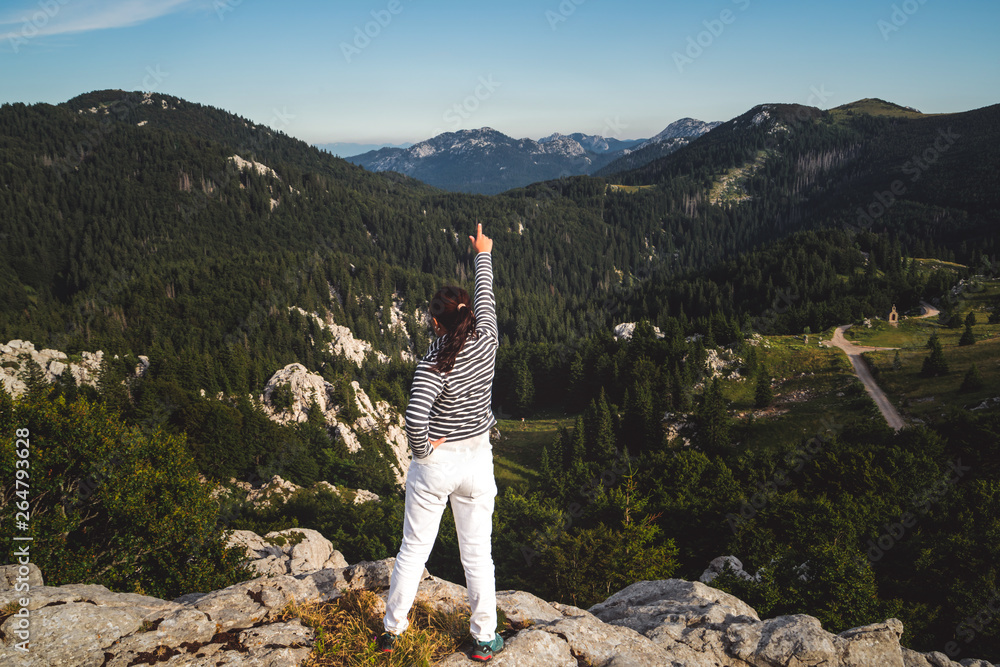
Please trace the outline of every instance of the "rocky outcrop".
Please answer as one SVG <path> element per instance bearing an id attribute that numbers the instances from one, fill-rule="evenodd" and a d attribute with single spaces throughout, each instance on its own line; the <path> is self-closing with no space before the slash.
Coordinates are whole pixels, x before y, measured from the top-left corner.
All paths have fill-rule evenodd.
<path id="1" fill-rule="evenodd" d="M 637 323 L 633 322 L 625 322 L 614 326 L 613 331 L 613 335 L 616 340 L 630 340 L 634 333 Z M 653 326 L 653 331 L 656 338 L 661 339 L 665 337 L 658 327 Z"/>
<path id="2" fill-rule="evenodd" d="M 743 568 L 742 562 L 734 556 L 721 556 L 712 560 L 709 566 L 702 574 L 699 579 L 702 583 L 709 584 L 728 568 L 738 577 L 747 580 L 759 580 L 759 576 L 756 577 L 746 572 Z"/>
<path id="3" fill-rule="evenodd" d="M 243 530 L 232 531 L 226 545 L 240 547 L 247 553 L 247 564 L 259 575 L 298 575 L 322 569 L 346 568 L 348 564 L 340 551 L 335 550 L 332 543 L 317 531 L 303 528 L 293 528 L 280 531 L 272 531 L 262 537 L 251 531 Z"/>
<path id="4" fill-rule="evenodd" d="M 212 487 L 210 493 L 213 498 L 228 498 L 252 505 L 256 509 L 267 507 L 273 504 L 283 504 L 295 494 L 305 488 L 284 479 L 279 475 L 275 475 L 269 480 L 257 488 L 248 482 L 239 481 L 232 477 L 226 485 L 212 482 L 203 476 L 199 477 L 201 482 Z M 354 504 L 360 504 L 368 502 L 380 502 L 380 496 L 366 489 L 352 489 L 345 487 L 337 487 L 326 481 L 319 481 L 306 491 L 313 493 L 327 492 L 350 501 Z"/>
<path id="5" fill-rule="evenodd" d="M 355 452 L 361 449 L 358 432 L 372 433 L 381 432 L 392 450 L 393 458 L 392 462 L 397 481 L 402 487 L 409 462 L 409 452 L 403 417 L 385 401 L 373 402 L 357 381 L 350 383 L 356 408 L 361 414 L 349 424 L 345 416 L 346 406 L 336 404 L 336 388 L 319 375 L 309 372 L 302 364 L 292 363 L 277 371 L 268 381 L 260 398 L 265 410 L 273 420 L 283 424 L 307 421 L 309 408 L 315 401 L 329 428 L 343 440 L 350 451 Z M 282 408 L 274 407 L 276 392 L 283 391 L 286 386 L 292 399 L 290 407 Z"/>
<path id="6" fill-rule="evenodd" d="M 43 370 L 46 381 L 52 383 L 65 372 L 70 372 L 78 385 L 86 385 L 96 386 L 98 373 L 104 353 L 100 350 L 95 353 L 85 351 L 80 353 L 80 359 L 71 361 L 64 352 L 51 349 L 36 350 L 34 344 L 29 341 L 16 339 L 0 345 L 0 382 L 5 390 L 13 396 L 18 396 L 26 390 L 26 386 L 18 377 L 23 369 L 21 355 L 26 354 Z"/>
<path id="7" fill-rule="evenodd" d="M 782 667 L 812 665 L 852 667 L 991 667 L 989 662 L 966 659 L 959 665 L 940 653 L 920 653 L 899 646 L 903 626 L 896 618 L 835 634 L 824 631 L 817 619 L 800 614 L 761 620 L 754 609 L 733 596 L 695 581 L 671 580 L 637 582 L 587 610 L 542 600 L 522 591 L 499 591 L 496 601 L 510 623 L 505 649 L 490 662 L 498 667 L 577 667 L 582 664 L 598 667 Z M 288 666 L 303 664 L 312 649 L 314 631 L 286 615 L 292 602 L 332 601 L 348 590 L 370 589 L 385 599 L 395 559 L 262 577 L 207 594 L 193 593 L 169 602 L 141 595 L 111 592 L 101 586 L 31 587 L 32 649 L 28 655 L 14 651 L 11 631 L 17 619 L 12 616 L 0 622 L 0 663 L 29 667 L 83 665 L 118 667 L 149 663 L 154 656 L 170 665 Z M 429 575 L 425 571 L 417 596 L 440 610 L 462 609 L 468 601 L 465 588 Z M 302 559 L 310 567 L 326 555 L 312 550 L 320 542 L 309 536 L 298 544 L 312 544 Z M 0 589 L 0 609 L 9 608 L 21 593 Z M 463 653 L 452 654 L 437 664 L 451 666 L 471 664 Z M 248 545 L 262 539 L 252 533 L 236 538 Z"/>
<path id="8" fill-rule="evenodd" d="M 367 341 L 355 338 L 353 333 L 348 327 L 336 324 L 329 313 L 325 318 L 316 313 L 310 313 L 299 307 L 290 308 L 304 317 L 311 318 L 323 328 L 330 332 L 332 339 L 328 346 L 329 351 L 336 355 L 346 358 L 361 367 L 369 356 L 373 357 L 380 363 L 387 363 L 390 358 Z M 406 337 L 405 315 L 401 309 L 402 301 L 393 299 L 389 312 L 385 313 L 385 306 L 379 309 L 378 317 L 382 324 L 382 335 L 391 334 Z M 401 356 L 404 361 L 414 361 L 413 343 L 407 337 L 408 349 L 401 350 Z"/>

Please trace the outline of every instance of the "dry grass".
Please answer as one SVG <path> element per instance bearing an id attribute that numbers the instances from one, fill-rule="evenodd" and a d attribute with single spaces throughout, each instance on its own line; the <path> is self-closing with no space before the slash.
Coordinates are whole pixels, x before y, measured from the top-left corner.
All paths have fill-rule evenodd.
<path id="1" fill-rule="evenodd" d="M 284 618 L 299 618 L 303 624 L 313 628 L 316 633 L 316 641 L 306 667 L 355 667 L 365 665 L 404 666 L 428 666 L 459 650 L 461 645 L 470 641 L 469 630 L 469 614 L 461 612 L 446 613 L 435 611 L 423 602 L 417 601 L 409 614 L 410 628 L 400 637 L 392 654 L 383 654 L 378 650 L 376 638 L 383 633 L 384 602 L 374 593 L 362 590 L 345 592 L 343 596 L 331 602 L 291 606 L 285 611 Z"/>

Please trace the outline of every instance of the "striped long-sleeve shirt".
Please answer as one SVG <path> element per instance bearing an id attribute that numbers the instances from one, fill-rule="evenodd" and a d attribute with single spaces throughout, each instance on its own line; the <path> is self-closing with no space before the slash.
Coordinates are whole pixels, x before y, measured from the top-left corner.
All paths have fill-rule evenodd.
<path id="1" fill-rule="evenodd" d="M 406 430 L 409 444 L 414 458 L 424 458 L 432 451 L 429 441 L 445 437 L 449 440 L 458 440 L 480 435 L 497 423 L 491 409 L 491 402 L 498 337 L 496 310 L 492 284 L 493 277 L 491 252 L 479 252 L 475 258 L 476 281 L 473 302 L 473 311 L 476 317 L 476 336 L 469 336 L 458 355 L 451 371 L 446 374 L 439 373 L 432 368 L 444 337 L 438 338 L 430 347 L 428 352 L 418 363 L 405 416 Z"/>

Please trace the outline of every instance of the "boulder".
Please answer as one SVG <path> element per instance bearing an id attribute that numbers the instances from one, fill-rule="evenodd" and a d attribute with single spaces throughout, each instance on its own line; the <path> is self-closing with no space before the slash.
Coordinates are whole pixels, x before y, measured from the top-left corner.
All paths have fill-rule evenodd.
<path id="1" fill-rule="evenodd" d="M 702 574 L 699 578 L 700 582 L 708 584 L 712 581 L 728 567 L 732 570 L 735 575 L 743 579 L 754 581 L 755 577 L 744 571 L 742 563 L 739 559 L 734 556 L 721 556 L 712 560 L 708 568 Z"/>
<path id="2" fill-rule="evenodd" d="M 243 549 L 247 555 L 247 564 L 260 576 L 297 575 L 327 568 L 344 568 L 348 565 L 342 554 L 333 548 L 332 543 L 316 530 L 302 528 L 294 528 L 281 531 L 273 531 L 262 537 L 250 531 L 242 530 L 231 531 L 226 545 Z"/>
<path id="3" fill-rule="evenodd" d="M 33 563 L 28 563 L 25 567 L 18 564 L 0 566 L 0 591 L 5 591 L 14 589 L 20 578 L 24 582 L 32 589 L 43 586 L 44 582 L 40 569 Z M 21 573 L 21 567 L 27 568 L 26 576 Z"/>

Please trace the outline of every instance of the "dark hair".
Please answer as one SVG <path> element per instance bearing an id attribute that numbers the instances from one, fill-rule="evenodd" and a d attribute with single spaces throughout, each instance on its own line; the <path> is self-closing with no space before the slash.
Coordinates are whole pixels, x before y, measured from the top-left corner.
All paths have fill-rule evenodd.
<path id="1" fill-rule="evenodd" d="M 445 286 L 438 291 L 431 300 L 430 309 L 431 314 L 446 332 L 438 351 L 433 369 L 440 373 L 447 373 L 451 371 L 458 355 L 469 337 L 475 337 L 476 319 L 469 294 L 463 288 L 452 286 Z"/>

